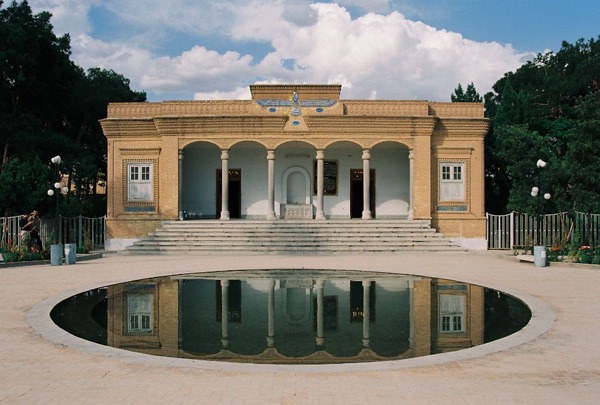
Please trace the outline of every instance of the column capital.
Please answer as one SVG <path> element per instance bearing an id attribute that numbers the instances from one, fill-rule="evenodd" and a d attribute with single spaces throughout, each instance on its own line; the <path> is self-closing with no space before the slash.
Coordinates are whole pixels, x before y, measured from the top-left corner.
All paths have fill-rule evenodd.
<path id="1" fill-rule="evenodd" d="M 183 153 L 183 149 L 179 149 L 178 154 L 178 158 L 179 160 L 183 160 L 184 158 Z"/>
<path id="2" fill-rule="evenodd" d="M 409 153 L 408 158 L 412 160 L 413 158 L 414 160 L 414 149 L 409 149 Z"/>
<path id="3" fill-rule="evenodd" d="M 362 154 L 362 158 L 363 160 L 367 160 L 370 159 L 371 155 L 370 154 L 370 149 L 363 149 Z"/>
<path id="4" fill-rule="evenodd" d="M 229 159 L 229 149 L 222 149 L 221 152 L 221 158 L 222 160 L 226 160 Z"/>
<path id="5" fill-rule="evenodd" d="M 267 159 L 270 160 L 274 160 L 275 158 L 275 150 L 267 150 Z"/>
<path id="6" fill-rule="evenodd" d="M 324 159 L 325 157 L 324 150 L 318 149 L 316 152 L 316 158 L 319 159 Z"/>

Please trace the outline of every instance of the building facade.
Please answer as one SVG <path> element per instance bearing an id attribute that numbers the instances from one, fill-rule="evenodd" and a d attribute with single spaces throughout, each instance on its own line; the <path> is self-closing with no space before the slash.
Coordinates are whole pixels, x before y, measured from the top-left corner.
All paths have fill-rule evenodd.
<path id="1" fill-rule="evenodd" d="M 291 219 L 321 220 L 326 219 L 426 219 L 441 232 L 472 248 L 485 248 L 484 169 L 484 139 L 489 126 L 481 103 L 448 103 L 421 101 L 340 100 L 341 85 L 251 85 L 252 100 L 206 101 L 170 101 L 154 103 L 111 103 L 108 107 L 108 117 L 100 122 L 108 142 L 107 197 L 107 246 L 112 249 L 122 248 L 159 227 L 163 220 L 222 219 L 259 219 L 268 221 Z"/>

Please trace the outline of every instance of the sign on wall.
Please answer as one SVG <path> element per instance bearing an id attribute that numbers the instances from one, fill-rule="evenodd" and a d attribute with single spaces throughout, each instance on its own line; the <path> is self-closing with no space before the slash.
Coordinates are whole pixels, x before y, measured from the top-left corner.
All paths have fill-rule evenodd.
<path id="1" fill-rule="evenodd" d="M 324 186 L 323 195 L 328 196 L 326 195 L 332 196 L 337 195 L 338 166 L 338 162 L 334 160 L 324 160 Z M 313 165 L 313 192 L 316 196 L 317 192 L 317 160 L 314 160 Z"/>

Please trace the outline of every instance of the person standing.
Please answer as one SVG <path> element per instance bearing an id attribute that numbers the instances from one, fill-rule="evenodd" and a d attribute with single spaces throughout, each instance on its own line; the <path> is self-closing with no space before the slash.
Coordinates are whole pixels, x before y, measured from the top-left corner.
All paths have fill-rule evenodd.
<path id="1" fill-rule="evenodd" d="M 31 249 L 35 246 L 38 251 L 41 252 L 43 248 L 41 239 L 39 234 L 41 225 L 41 222 L 37 211 L 35 209 L 30 215 L 27 224 L 22 228 L 30 232 L 30 238 L 29 245 Z"/>

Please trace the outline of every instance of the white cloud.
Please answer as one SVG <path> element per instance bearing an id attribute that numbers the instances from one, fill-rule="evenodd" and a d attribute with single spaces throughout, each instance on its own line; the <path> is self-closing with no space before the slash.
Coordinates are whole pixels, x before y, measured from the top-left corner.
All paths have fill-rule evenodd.
<path id="1" fill-rule="evenodd" d="M 189 98 L 241 97 L 248 96 L 247 85 L 257 82 L 290 83 L 339 83 L 343 85 L 343 96 L 350 98 L 381 98 L 447 100 L 458 83 L 467 84 L 473 81 L 479 93 L 484 94 L 506 72 L 517 68 L 529 54 L 519 54 L 512 47 L 493 43 L 480 43 L 463 38 L 460 34 L 437 29 L 422 23 L 409 20 L 397 11 L 386 13 L 391 7 L 389 0 L 339 0 L 340 5 L 374 11 L 355 18 L 343 6 L 333 3 L 311 3 L 307 0 L 236 0 L 208 1 L 174 0 L 167 2 L 156 0 L 82 0 L 32 0 L 32 4 L 53 6 L 55 25 L 61 25 L 71 17 L 75 28 L 68 31 L 81 33 L 72 37 L 73 60 L 84 68 L 96 66 L 113 69 L 129 78 L 134 88 L 147 91 L 150 96 L 162 94 L 188 94 Z M 90 24 L 85 16 L 93 5 L 105 7 L 132 26 L 132 32 L 118 33 L 116 42 L 106 42 L 90 37 Z M 173 43 L 180 41 L 198 44 L 174 56 L 167 56 L 150 43 L 159 37 Z M 243 44 L 269 44 L 273 50 L 257 57 L 245 51 Z M 219 44 L 218 49 L 237 49 L 237 51 L 218 51 L 211 38 Z"/>
<path id="2" fill-rule="evenodd" d="M 95 5 L 99 4 L 101 0 L 29 0 L 28 2 L 34 13 L 38 13 L 42 11 L 49 11 L 52 15 L 51 22 L 54 28 L 55 33 L 61 35 L 68 32 L 72 37 L 88 32 L 91 27 L 88 15 L 90 8 Z"/>

